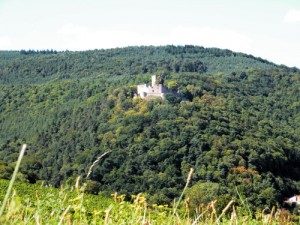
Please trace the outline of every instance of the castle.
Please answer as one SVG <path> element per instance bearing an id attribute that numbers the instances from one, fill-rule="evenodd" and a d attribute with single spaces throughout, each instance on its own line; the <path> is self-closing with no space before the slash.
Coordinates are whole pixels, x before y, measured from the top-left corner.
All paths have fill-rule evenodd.
<path id="1" fill-rule="evenodd" d="M 157 81 L 157 77 L 156 75 L 152 75 L 152 84 L 153 85 L 149 86 L 146 84 L 137 85 L 137 96 L 141 97 L 142 98 L 155 98 L 159 97 L 164 98 L 164 95 L 169 92 L 168 88 L 163 85 L 164 84 L 159 84 Z"/>

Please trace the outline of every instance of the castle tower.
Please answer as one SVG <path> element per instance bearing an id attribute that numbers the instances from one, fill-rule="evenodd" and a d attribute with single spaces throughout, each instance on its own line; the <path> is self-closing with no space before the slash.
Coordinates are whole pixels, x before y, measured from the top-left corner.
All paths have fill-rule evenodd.
<path id="1" fill-rule="evenodd" d="M 168 88 L 163 85 L 161 80 L 163 79 L 154 75 L 153 74 L 151 78 L 152 86 L 148 86 L 147 84 L 143 84 L 137 85 L 137 96 L 139 96 L 142 98 L 155 98 L 160 97 L 164 98 L 165 93 L 169 93 Z"/>
<path id="2" fill-rule="evenodd" d="M 156 75 L 152 75 L 152 86 L 153 88 L 156 84 Z"/>

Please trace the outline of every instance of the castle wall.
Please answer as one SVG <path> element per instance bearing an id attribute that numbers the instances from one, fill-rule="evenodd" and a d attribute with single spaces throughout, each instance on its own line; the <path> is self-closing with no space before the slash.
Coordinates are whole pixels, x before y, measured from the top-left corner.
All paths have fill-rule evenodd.
<path id="1" fill-rule="evenodd" d="M 141 85 L 139 85 L 137 86 L 137 90 L 138 94 L 143 92 L 148 93 L 149 91 L 149 87 L 145 84 Z"/>
<path id="2" fill-rule="evenodd" d="M 164 94 L 167 93 L 168 93 L 168 88 L 161 84 L 156 84 L 156 75 L 153 75 L 152 78 L 152 86 L 149 86 L 145 84 L 139 85 L 137 85 L 137 93 L 141 98 L 156 97 L 164 97 Z"/>

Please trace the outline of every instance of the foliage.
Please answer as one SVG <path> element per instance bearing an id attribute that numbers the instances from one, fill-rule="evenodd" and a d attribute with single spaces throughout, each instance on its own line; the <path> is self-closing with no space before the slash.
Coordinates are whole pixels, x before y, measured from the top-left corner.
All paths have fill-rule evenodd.
<path id="1" fill-rule="evenodd" d="M 179 195 L 185 182 L 185 177 L 191 167 L 195 169 L 192 185 L 194 190 L 200 183 L 210 183 L 222 187 L 214 199 L 224 199 L 222 205 L 227 204 L 228 197 L 237 200 L 241 198 L 246 199 L 250 210 L 255 211 L 278 205 L 285 199 L 300 191 L 300 113 L 300 73 L 298 69 L 279 66 L 251 56 L 220 49 L 208 49 L 192 46 L 166 46 L 162 47 L 132 47 L 116 49 L 81 52 L 32 53 L 28 54 L 17 52 L 0 52 L 0 177 L 9 180 L 18 156 L 17 150 L 22 143 L 28 143 L 28 149 L 21 166 L 19 179 L 31 183 L 44 181 L 52 186 L 59 187 L 66 182 L 72 183 L 78 175 L 85 177 L 90 166 L 99 156 L 108 151 L 113 151 L 94 166 L 89 178 L 87 191 L 95 194 L 105 191 L 115 191 L 126 194 L 147 193 L 150 202 L 169 203 Z M 176 85 L 180 96 L 166 96 L 166 99 L 156 99 L 148 100 L 133 98 L 137 84 L 151 82 L 151 72 L 163 71 L 165 84 Z"/>
<path id="2" fill-rule="evenodd" d="M 0 83 L 4 83 L 8 84 L 15 83 L 43 83 L 52 80 L 90 78 L 107 75 L 112 76 L 122 76 L 131 77 L 140 74 L 155 73 L 162 76 L 173 72 L 177 73 L 182 72 L 191 72 L 213 74 L 219 72 L 225 72 L 229 73 L 234 72 L 240 73 L 248 69 L 271 69 L 276 67 L 274 64 L 252 56 L 240 53 L 236 53 L 229 50 L 222 50 L 214 48 L 206 48 L 194 46 L 170 46 L 155 47 L 151 46 L 119 48 L 104 50 L 96 50 L 81 52 L 70 52 L 72 51 L 58 52 L 51 50 L 35 51 L 31 50 L 11 51 L 0 51 Z"/>
<path id="3" fill-rule="evenodd" d="M 207 182 L 203 183 L 204 182 L 199 182 L 195 184 L 188 190 L 187 197 L 189 200 L 190 207 L 194 210 L 195 210 L 202 205 L 200 204 L 204 205 L 209 203 L 215 200 L 216 196 L 219 196 L 220 194 L 220 187 L 218 183 Z"/>
<path id="4" fill-rule="evenodd" d="M 296 224 L 298 218 L 287 212 L 273 209 L 269 215 L 263 212 L 257 213 L 254 218 L 245 215 L 235 208 L 234 203 L 227 204 L 220 214 L 216 210 L 217 204 L 213 201 L 207 204 L 203 204 L 195 215 L 191 216 L 187 205 L 174 214 L 173 208 L 167 205 L 148 204 L 144 194 L 132 195 L 129 201 L 125 201 L 125 195 L 119 195 L 116 193 L 111 197 L 89 195 L 84 193 L 85 187 L 77 184 L 66 188 L 62 187 L 59 189 L 34 184 L 17 183 L 15 186 L 15 193 L 10 197 L 9 202 L 6 207 L 5 214 L 0 219 L 1 224 L 22 224 L 26 225 L 37 224 L 132 224 L 179 224 L 188 225 L 197 224 L 201 225 L 208 224 L 237 224 L 241 223 L 246 224 Z M 0 200 L 8 185 L 8 181 L 0 180 Z"/>

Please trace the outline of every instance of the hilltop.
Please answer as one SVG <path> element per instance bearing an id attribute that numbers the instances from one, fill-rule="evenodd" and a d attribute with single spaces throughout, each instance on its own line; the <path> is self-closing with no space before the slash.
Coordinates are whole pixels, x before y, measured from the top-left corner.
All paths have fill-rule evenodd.
<path id="1" fill-rule="evenodd" d="M 151 46 L 147 47 L 132 47 L 103 50 L 96 50 L 81 52 L 73 52 L 67 51 L 63 52 L 49 51 L 24 51 L 0 51 L 0 79 L 1 83 L 42 83 L 57 79 L 69 79 L 92 78 L 105 75 L 114 76 L 129 76 L 148 73 L 153 73 L 159 70 L 164 70 L 177 73 L 180 72 L 192 72 L 210 74 L 221 72 L 231 73 L 244 71 L 250 69 L 275 69 L 276 65 L 263 59 L 240 53 L 236 53 L 229 50 L 223 50 L 215 48 L 206 48 L 194 46 L 170 46 L 156 47 Z"/>
<path id="2" fill-rule="evenodd" d="M 19 179 L 25 182 L 35 182 L 43 180 L 55 186 L 59 186 L 65 182 L 73 182 L 78 175 L 86 176 L 90 165 L 104 152 L 112 151 L 95 166 L 90 177 L 93 193 L 101 191 L 115 191 L 135 194 L 141 192 L 147 193 L 150 197 L 150 202 L 162 203 L 169 202 L 180 193 L 185 183 L 186 175 L 191 167 L 195 169 L 189 194 L 192 199 L 202 202 L 207 202 L 216 197 L 222 202 L 232 198 L 245 197 L 252 209 L 262 208 L 280 204 L 284 199 L 300 191 L 300 73 L 298 69 L 281 66 L 253 56 L 226 50 L 189 46 L 171 46 L 153 47 L 149 46 L 87 51 L 83 52 L 27 51 L 0 52 L 0 160 L 1 178 L 9 179 L 21 143 L 28 143 L 28 152 L 24 159 Z M 152 74 L 164 75 L 166 84 L 172 82 L 177 84 L 180 96 L 170 96 L 164 99 L 145 100 L 133 97 L 137 90 L 137 85 L 150 82 Z M 197 190 L 206 190 L 201 196 L 195 197 Z"/>

